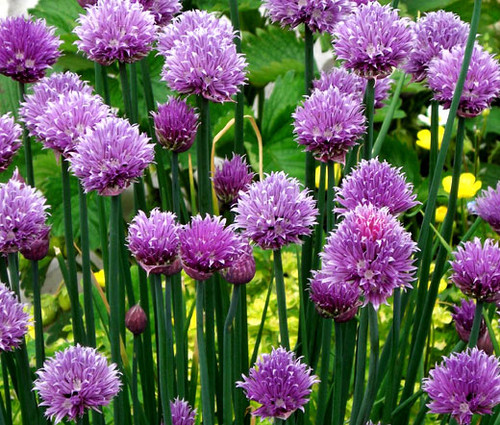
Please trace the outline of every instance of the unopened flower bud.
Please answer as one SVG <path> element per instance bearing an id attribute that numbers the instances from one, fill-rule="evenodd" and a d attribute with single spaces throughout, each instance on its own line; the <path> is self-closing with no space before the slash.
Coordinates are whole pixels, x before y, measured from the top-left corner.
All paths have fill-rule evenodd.
<path id="1" fill-rule="evenodd" d="M 222 275 L 226 281 L 235 285 L 241 285 L 249 283 L 255 275 L 256 271 L 256 265 L 255 260 L 253 256 L 253 252 L 252 247 L 247 243 L 242 254 L 236 262 L 231 266 L 221 271 Z"/>
<path id="2" fill-rule="evenodd" d="M 127 311 L 125 318 L 125 325 L 129 331 L 136 335 L 143 333 L 146 327 L 147 323 L 147 317 L 145 313 L 140 304 L 136 304 Z"/>
<path id="3" fill-rule="evenodd" d="M 46 257 L 49 249 L 50 243 L 50 236 L 49 238 L 50 231 L 50 227 L 46 226 L 41 232 L 38 238 L 28 247 L 21 249 L 21 253 L 26 259 L 34 261 L 39 261 Z"/>

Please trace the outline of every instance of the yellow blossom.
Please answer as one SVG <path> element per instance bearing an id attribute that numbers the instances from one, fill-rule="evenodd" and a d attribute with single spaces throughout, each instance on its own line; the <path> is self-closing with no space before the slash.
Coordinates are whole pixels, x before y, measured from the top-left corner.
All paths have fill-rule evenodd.
<path id="1" fill-rule="evenodd" d="M 482 182 L 480 180 L 476 180 L 475 176 L 471 173 L 461 173 L 459 181 L 458 198 L 470 198 L 474 196 L 482 186 Z M 443 179 L 442 184 L 445 192 L 450 193 L 451 189 L 452 181 L 452 176 L 448 176 Z"/>
<path id="2" fill-rule="evenodd" d="M 105 277 L 104 270 L 100 270 L 100 271 L 94 273 L 94 276 L 98 284 L 103 288 L 105 287 Z"/>
<path id="3" fill-rule="evenodd" d="M 447 207 L 445 206 L 440 206 L 436 209 L 435 214 L 435 219 L 436 223 L 440 223 L 444 221 L 447 211 Z"/>
<path id="4" fill-rule="evenodd" d="M 334 168 L 335 180 L 337 183 L 340 179 L 341 175 L 341 168 L 339 163 L 334 163 Z M 315 172 L 315 182 L 316 188 L 319 188 L 320 184 L 320 170 L 321 166 L 317 166 Z M 328 170 L 326 168 L 325 178 L 327 182 L 328 180 Z"/>
<path id="5" fill-rule="evenodd" d="M 426 129 L 422 130 L 420 130 L 417 134 L 417 139 L 416 144 L 420 147 L 427 150 L 430 150 L 431 144 L 431 134 L 430 130 Z M 441 146 L 444 133 L 444 127 L 440 126 L 438 128 L 438 143 L 439 149 Z"/>

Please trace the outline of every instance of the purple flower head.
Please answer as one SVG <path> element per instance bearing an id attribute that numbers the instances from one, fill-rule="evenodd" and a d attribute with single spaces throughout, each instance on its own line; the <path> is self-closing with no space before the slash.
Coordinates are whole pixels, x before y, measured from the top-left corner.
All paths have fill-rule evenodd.
<path id="1" fill-rule="evenodd" d="M 397 169 L 385 161 L 380 162 L 377 157 L 368 161 L 363 159 L 354 170 L 343 180 L 342 185 L 338 190 L 335 201 L 339 203 L 341 207 L 335 210 L 344 214 L 358 205 L 370 203 L 379 208 L 387 207 L 390 213 L 394 215 L 402 213 L 419 204 L 413 191 L 413 184 L 407 183 L 401 168 Z"/>
<path id="2" fill-rule="evenodd" d="M 165 148 L 174 152 L 181 153 L 186 151 L 191 147 L 194 142 L 199 124 L 198 119 L 199 115 L 184 100 L 173 97 L 169 97 L 167 103 L 163 104 L 158 104 L 158 109 L 157 113 L 152 113 L 154 120 L 156 135 L 159 141 Z"/>
<path id="3" fill-rule="evenodd" d="M 256 265 L 251 245 L 247 242 L 243 242 L 243 246 L 239 258 L 229 267 L 221 270 L 221 274 L 226 281 L 235 285 L 241 285 L 249 283 L 254 278 L 256 271 Z"/>
<path id="4" fill-rule="evenodd" d="M 429 378 L 423 378 L 423 390 L 427 392 L 432 401 L 427 405 L 432 413 L 445 414 L 451 414 L 460 425 L 470 424 L 473 414 L 490 414 L 493 407 L 500 403 L 500 366 L 498 360 L 495 356 L 490 356 L 481 350 L 468 348 L 465 352 L 453 353 L 449 358 L 443 357 L 444 361 L 429 372 Z"/>
<path id="5" fill-rule="evenodd" d="M 415 268 L 413 264 L 412 254 L 417 250 L 416 245 L 397 219 L 391 214 L 387 208 L 378 208 L 372 205 L 359 205 L 345 214 L 345 218 L 329 236 L 321 256 L 322 260 L 321 279 L 326 281 L 331 285 L 352 285 L 359 286 L 363 293 L 365 305 L 370 302 L 377 309 L 381 303 L 386 303 L 395 288 L 403 288 L 410 287 L 414 277 Z"/>
<path id="6" fill-rule="evenodd" d="M 76 148 L 75 152 L 70 155 L 71 168 L 74 173 L 81 181 L 86 192 L 96 190 L 100 195 L 109 196 L 117 195 L 127 188 L 135 179 L 141 176 L 144 170 L 154 160 L 154 146 L 148 143 L 149 139 L 146 135 L 139 132 L 139 128 L 135 125 L 131 125 L 127 120 L 115 117 L 108 117 L 97 124 L 93 130 L 87 131 Z"/>
<path id="7" fill-rule="evenodd" d="M 460 307 L 459 305 L 454 306 L 454 312 L 451 316 L 455 322 L 455 328 L 461 340 L 467 343 L 469 342 L 470 334 L 473 326 L 473 322 L 476 309 L 474 301 L 469 299 L 469 301 L 462 299 Z M 477 344 L 478 348 L 490 355 L 493 353 L 493 346 L 484 319 L 482 317 Z"/>
<path id="8" fill-rule="evenodd" d="M 33 93 L 25 97 L 25 101 L 20 109 L 20 114 L 31 135 L 39 139 L 36 129 L 37 129 L 38 118 L 45 113 L 47 106 L 50 101 L 56 101 L 59 97 L 72 91 L 78 91 L 89 95 L 92 94 L 92 88 L 85 82 L 81 81 L 78 75 L 70 72 L 63 73 L 54 73 L 49 77 L 45 77 L 32 87 Z"/>
<path id="9" fill-rule="evenodd" d="M 109 65 L 116 61 L 130 63 L 137 61 L 148 54 L 156 37 L 155 17 L 143 8 L 140 4 L 126 0 L 100 0 L 96 5 L 90 6 L 86 9 L 86 14 L 79 17 L 77 21 L 79 25 L 73 30 L 80 39 L 75 42 L 79 50 L 84 52 L 89 59 L 104 65 Z"/>
<path id="10" fill-rule="evenodd" d="M 128 330 L 135 335 L 139 335 L 143 333 L 147 326 L 148 319 L 146 314 L 140 304 L 136 304 L 130 308 L 127 312 L 125 316 L 125 325 Z"/>
<path id="11" fill-rule="evenodd" d="M 327 72 L 322 72 L 319 79 L 313 81 L 313 87 L 322 91 L 326 90 L 332 86 L 338 88 L 341 93 L 357 95 L 362 103 L 367 84 L 367 80 L 343 68 L 333 68 Z M 391 85 L 393 81 L 391 78 L 386 78 L 375 81 L 375 108 L 380 108 L 384 106 L 384 102 L 388 97 Z"/>
<path id="12" fill-rule="evenodd" d="M 278 249 L 291 243 L 301 243 L 299 237 L 311 234 L 313 225 L 316 224 L 316 217 L 318 213 L 314 199 L 307 190 L 301 190 L 297 179 L 288 177 L 283 171 L 267 175 L 265 179 L 251 184 L 246 192 L 240 192 L 238 203 L 232 208 L 235 213 L 235 225 L 242 230 L 242 234 L 264 249 Z"/>
<path id="13" fill-rule="evenodd" d="M 86 8 L 87 6 L 91 6 L 96 4 L 98 0 L 77 0 L 79 4 L 82 8 Z"/>
<path id="14" fill-rule="evenodd" d="M 459 105 L 457 115 L 465 118 L 478 116 L 484 109 L 488 108 L 491 103 L 500 93 L 500 63 L 479 45 L 475 44 Z M 460 45 L 448 50 L 443 50 L 440 56 L 432 60 L 429 65 L 427 74 L 429 86 L 434 93 L 434 99 L 440 102 L 446 109 L 450 108 L 452 99 L 460 71 L 464 55 L 465 47 Z"/>
<path id="15" fill-rule="evenodd" d="M 309 400 L 312 385 L 320 381 L 312 372 L 311 368 L 301 362 L 301 358 L 295 359 L 295 353 L 280 347 L 267 354 L 262 354 L 254 366 L 249 372 L 249 376 L 242 375 L 243 381 L 236 382 L 238 388 L 243 388 L 247 399 L 263 404 L 251 414 L 263 418 L 275 418 L 286 419 L 297 409 L 304 411 L 303 407 Z"/>
<path id="16" fill-rule="evenodd" d="M 69 153 L 74 152 L 76 147 L 80 140 L 87 130 L 91 130 L 103 119 L 112 115 L 110 108 L 102 100 L 99 96 L 90 94 L 82 91 L 72 91 L 61 95 L 55 101 L 49 101 L 43 114 L 39 116 L 35 130 L 37 137 L 42 140 L 45 148 L 54 150 L 57 154 L 61 154 L 68 158 Z"/>
<path id="17" fill-rule="evenodd" d="M 45 415 L 57 424 L 65 418 L 75 421 L 83 416 L 89 408 L 100 412 L 100 407 L 108 405 L 121 389 L 120 375 L 115 364 L 108 365 L 107 359 L 94 348 L 79 345 L 67 347 L 64 351 L 57 352 L 55 356 L 45 361 L 43 368 L 37 371 L 38 378 L 34 383 L 34 388 L 38 391 L 41 401 L 40 406 L 48 406 Z"/>
<path id="18" fill-rule="evenodd" d="M 137 215 L 132 221 L 129 228 L 127 241 L 129 249 L 141 266 L 145 269 L 147 273 L 172 275 L 178 273 L 181 269 L 181 265 L 179 259 L 179 237 L 178 235 L 180 228 L 176 222 L 176 218 L 175 214 L 168 212 L 161 212 L 158 208 L 154 208 L 151 212 L 148 218 L 143 211 L 139 211 Z"/>
<path id="19" fill-rule="evenodd" d="M 492 227 L 494 231 L 500 234 L 500 211 L 498 207 L 500 204 L 500 182 L 498 182 L 496 189 L 490 187 L 486 190 L 483 190 L 482 192 L 476 199 L 475 209 L 478 215 L 484 220 Z"/>
<path id="20" fill-rule="evenodd" d="M 457 45 L 465 45 L 468 35 L 470 29 L 468 24 L 462 21 L 455 13 L 440 11 L 428 13 L 419 19 L 414 26 L 415 40 L 407 62 L 405 66 L 405 71 L 413 75 L 413 80 L 417 82 L 423 81 L 427 76 L 427 72 L 428 66 L 432 59 L 437 58 L 443 49 L 449 50 Z"/>
<path id="21" fill-rule="evenodd" d="M 6 183 L 0 184 L 0 252 L 5 253 L 11 253 L 30 248 L 33 243 L 43 236 L 46 228 L 47 209 L 46 200 L 38 191 L 25 183 L 16 169 L 11 179 Z"/>
<path id="22" fill-rule="evenodd" d="M 0 352 L 11 351 L 18 348 L 23 343 L 25 334 L 28 332 L 28 326 L 31 319 L 30 315 L 25 311 L 26 305 L 19 302 L 16 295 L 6 286 L 0 282 Z"/>
<path id="23" fill-rule="evenodd" d="M 306 151 L 312 152 L 315 158 L 323 162 L 332 161 L 344 163 L 346 152 L 356 144 L 366 129 L 361 98 L 356 94 L 349 94 L 341 91 L 335 87 L 329 87 L 326 91 L 315 90 L 304 102 L 303 106 L 298 106 L 293 116 L 294 120 L 294 130 L 298 143 L 304 146 Z"/>
<path id="24" fill-rule="evenodd" d="M 20 250 L 21 254 L 28 260 L 39 261 L 46 257 L 48 253 L 50 245 L 50 233 L 51 227 L 46 225 L 42 228 L 38 237 L 30 246 L 25 247 Z"/>
<path id="25" fill-rule="evenodd" d="M 192 218 L 191 223 L 183 227 L 179 234 L 180 242 L 180 253 L 182 265 L 186 273 L 194 279 L 200 281 L 208 279 L 216 272 L 231 266 L 240 257 L 243 247 L 243 243 L 240 236 L 235 233 L 232 227 L 225 227 L 225 219 L 218 216 L 211 216 L 207 214 L 204 219 L 199 215 Z"/>
<path id="26" fill-rule="evenodd" d="M 0 21 L 0 39 L 2 43 L 2 47 L 0 50 L 0 73 L 10 77 L 15 80 L 24 83 L 32 83 L 37 81 L 44 77 L 46 70 L 55 63 L 60 55 L 59 46 L 62 43 L 55 34 L 55 28 L 47 26 L 45 20 L 41 19 L 33 20 L 22 17 L 9 17 Z"/>
<path id="27" fill-rule="evenodd" d="M 450 278 L 464 294 L 483 302 L 500 302 L 500 248 L 498 243 L 494 243 L 492 239 L 486 239 L 483 246 L 479 238 L 475 237 L 473 241 L 467 242 L 458 248 L 453 254 L 455 258 L 451 263 L 453 273 Z"/>
<path id="28" fill-rule="evenodd" d="M 154 15 L 156 24 L 160 27 L 162 27 L 170 23 L 175 15 L 180 12 L 182 6 L 179 0 L 153 0 L 152 4 L 148 10 Z"/>
<path id="29" fill-rule="evenodd" d="M 237 154 L 233 154 L 233 158 L 231 160 L 225 159 L 221 166 L 216 168 L 212 179 L 215 192 L 218 199 L 223 203 L 232 204 L 237 201 L 240 191 L 245 191 L 252 181 L 255 174 L 251 170 L 249 166 L 244 160 L 244 158 Z"/>
<path id="30" fill-rule="evenodd" d="M 349 283 L 335 281 L 330 275 L 329 270 L 314 272 L 313 277 L 310 281 L 310 297 L 320 315 L 326 318 L 331 318 L 340 323 L 349 321 L 355 316 L 362 303 L 360 298 L 362 294 L 361 290 L 358 285 Z"/>
<path id="31" fill-rule="evenodd" d="M 393 9 L 388 5 L 382 6 L 377 0 L 358 7 L 347 19 L 336 26 L 335 33 L 337 37 L 334 41 L 334 49 L 338 58 L 345 61 L 344 66 L 365 78 L 384 78 L 391 74 L 394 68 L 400 65 L 407 58 L 412 46 L 413 34 L 410 27 L 411 23 L 408 19 L 399 17 L 397 10 Z"/>
<path id="32" fill-rule="evenodd" d="M 22 133 L 22 128 L 13 120 L 15 119 L 8 113 L 0 117 L 0 172 L 5 171 L 11 163 L 15 155 L 19 149 L 22 143 L 21 142 L 20 137 Z"/>
<path id="33" fill-rule="evenodd" d="M 196 409 L 191 408 L 188 402 L 182 399 L 177 398 L 170 402 L 171 413 L 172 417 L 172 425 L 194 425 L 196 416 Z"/>

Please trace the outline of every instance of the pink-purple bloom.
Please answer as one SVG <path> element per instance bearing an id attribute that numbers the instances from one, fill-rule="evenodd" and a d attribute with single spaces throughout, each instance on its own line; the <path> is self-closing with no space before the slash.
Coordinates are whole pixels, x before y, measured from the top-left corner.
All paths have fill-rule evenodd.
<path id="1" fill-rule="evenodd" d="M 156 24 L 161 27 L 162 27 L 170 23 L 175 15 L 180 12 L 182 6 L 179 0 L 154 0 L 148 10 L 154 15 Z"/>
<path id="2" fill-rule="evenodd" d="M 475 200 L 475 210 L 480 217 L 488 223 L 492 227 L 494 231 L 500 234 L 500 211 L 499 207 L 500 203 L 500 182 L 498 182 L 496 189 L 490 187 L 486 190 L 483 190 L 479 196 Z"/>
<path id="3" fill-rule="evenodd" d="M 15 294 L 4 284 L 0 282 L 0 352 L 11 351 L 17 349 L 24 341 L 24 337 L 28 330 L 28 326 L 31 319 L 30 315 L 26 311 L 27 305 L 20 303 Z"/>
<path id="4" fill-rule="evenodd" d="M 278 249 L 291 243 L 300 243 L 300 237 L 310 235 L 318 213 L 314 199 L 307 190 L 301 190 L 300 185 L 297 179 L 288 177 L 284 172 L 273 172 L 263 180 L 252 183 L 246 192 L 240 192 L 238 201 L 232 209 L 236 213 L 235 225 L 242 230 L 242 234 L 264 249 Z"/>
<path id="5" fill-rule="evenodd" d="M 86 193 L 95 190 L 101 195 L 108 196 L 118 195 L 140 176 L 148 165 L 152 163 L 154 158 L 154 145 L 149 143 L 149 138 L 144 134 L 139 132 L 138 126 L 132 125 L 125 119 L 114 117 L 108 117 L 97 124 L 93 130 L 88 131 L 81 138 L 75 152 L 70 155 L 71 169 L 81 182 Z"/>
<path id="6" fill-rule="evenodd" d="M 369 160 L 362 160 L 352 172 L 342 181 L 342 186 L 337 190 L 336 201 L 342 206 L 336 210 L 343 213 L 355 208 L 357 205 L 370 203 L 377 207 L 387 207 L 390 213 L 394 215 L 402 213 L 419 204 L 413 191 L 413 185 L 407 182 L 403 172 L 401 172 L 401 168 L 397 169 L 385 161 L 381 162 L 376 158 Z"/>
<path id="7" fill-rule="evenodd" d="M 461 20 L 459 16 L 453 13 L 441 10 L 436 12 L 429 12 L 419 19 L 414 26 L 415 40 L 407 62 L 405 66 L 405 71 L 413 76 L 413 80 L 417 82 L 423 81 L 427 76 L 427 72 L 428 66 L 432 59 L 438 57 L 442 50 L 449 50 L 457 45 L 465 45 L 469 31 L 469 25 Z"/>
<path id="8" fill-rule="evenodd" d="M 474 117 L 490 106 L 491 102 L 500 94 L 500 64 L 493 56 L 484 50 L 479 44 L 475 44 L 456 115 L 463 117 Z M 440 102 L 446 110 L 450 107 L 463 60 L 465 47 L 459 45 L 449 50 L 443 50 L 440 56 L 432 60 L 429 65 L 427 77 L 429 86 L 434 93 L 434 99 Z"/>
<path id="9" fill-rule="evenodd" d="M 218 199 L 223 203 L 228 204 L 232 204 L 237 201 L 240 191 L 245 191 L 252 181 L 255 174 L 251 170 L 249 166 L 244 160 L 244 158 L 237 154 L 233 154 L 232 160 L 225 159 L 221 166 L 217 167 L 213 175 L 212 179 L 214 190 Z"/>
<path id="10" fill-rule="evenodd" d="M 186 151 L 193 145 L 199 124 L 198 119 L 199 115 L 196 113 L 195 109 L 189 106 L 185 100 L 173 97 L 169 97 L 165 104 L 158 104 L 158 109 L 156 113 L 152 112 L 157 139 L 165 148 L 174 152 L 181 153 Z"/>
<path id="11" fill-rule="evenodd" d="M 34 383 L 34 388 L 38 391 L 41 401 L 40 406 L 46 406 L 45 416 L 57 424 L 65 419 L 75 421 L 81 418 L 89 408 L 100 412 L 101 407 L 108 405 L 121 389 L 120 375 L 115 364 L 108 365 L 107 359 L 94 348 L 77 345 L 68 347 L 63 351 L 56 352 L 55 356 L 45 361 L 43 368 L 37 371 L 38 378 Z"/>
<path id="12" fill-rule="evenodd" d="M 243 242 L 240 236 L 234 232 L 233 228 L 225 226 L 226 220 L 218 216 L 211 216 L 207 214 L 203 219 L 199 214 L 192 218 L 190 223 L 184 226 L 179 233 L 180 243 L 180 255 L 183 268 L 186 273 L 194 279 L 201 281 L 208 279 L 216 272 L 231 266 L 240 257 L 243 247 Z"/>
<path id="13" fill-rule="evenodd" d="M 316 89 L 304 102 L 303 106 L 298 106 L 293 116 L 294 120 L 294 130 L 298 143 L 304 146 L 306 151 L 311 152 L 317 160 L 325 162 L 332 161 L 344 163 L 346 154 L 352 147 L 356 145 L 366 129 L 362 103 L 360 97 L 356 94 L 349 94 L 341 91 L 335 87 L 330 87 L 324 91 Z"/>
<path id="14" fill-rule="evenodd" d="M 500 403 L 500 364 L 495 356 L 490 356 L 483 351 L 476 348 L 468 349 L 464 352 L 454 353 L 449 357 L 445 357 L 442 363 L 429 372 L 429 378 L 423 379 L 423 390 L 427 392 L 432 401 L 427 405 L 432 413 L 445 414 L 451 414 L 460 425 L 467 425 L 471 423 L 472 415 L 477 414 L 482 415 L 491 414 L 493 407 Z"/>
<path id="15" fill-rule="evenodd" d="M 355 8 L 354 12 L 336 26 L 335 31 L 334 49 L 338 58 L 344 61 L 344 66 L 365 78 L 384 78 L 391 74 L 394 68 L 402 64 L 407 58 L 412 47 L 413 33 L 410 28 L 411 22 L 406 18 L 399 18 L 397 10 L 393 9 L 388 5 L 382 6 L 377 0 Z"/>
<path id="16" fill-rule="evenodd" d="M 179 235 L 180 227 L 177 223 L 175 214 L 168 212 L 161 212 L 158 208 L 154 208 L 151 212 L 148 218 L 143 211 L 139 211 L 130 224 L 128 232 L 128 245 L 129 249 L 140 265 L 145 269 L 147 273 L 172 275 L 179 272 L 181 268 L 179 257 Z"/>
<path id="17" fill-rule="evenodd" d="M 20 137 L 22 133 L 22 129 L 19 124 L 15 123 L 14 118 L 8 113 L 0 117 L 0 172 L 5 171 L 11 163 L 15 155 L 21 146 L 21 142 Z"/>
<path id="18" fill-rule="evenodd" d="M 482 302 L 500 302 L 500 248 L 498 244 L 491 239 L 486 239 L 483 246 L 480 239 L 476 237 L 473 241 L 467 242 L 461 246 L 453 253 L 454 259 L 451 263 L 452 270 L 451 281 L 466 295 Z"/>
<path id="19" fill-rule="evenodd" d="M 177 398 L 170 402 L 170 406 L 172 419 L 172 425 L 194 425 L 196 416 L 196 410 L 191 407 L 188 402 L 184 400 L 177 397 Z"/>
<path id="20" fill-rule="evenodd" d="M 256 265 L 252 246 L 248 242 L 244 242 L 240 255 L 231 266 L 222 270 L 221 274 L 226 281 L 235 285 L 241 285 L 249 283 L 254 278 L 256 271 Z"/>
<path id="21" fill-rule="evenodd" d="M 462 299 L 460 305 L 454 305 L 454 313 L 452 313 L 452 317 L 455 323 L 455 328 L 461 340 L 467 343 L 469 342 L 470 335 L 473 325 L 476 308 L 475 302 L 472 300 L 468 300 Z M 478 348 L 484 351 L 490 355 L 493 354 L 493 347 L 484 318 L 481 318 L 480 328 L 477 343 Z"/>
<path id="22" fill-rule="evenodd" d="M 44 77 L 46 70 L 55 63 L 60 55 L 59 46 L 62 43 L 55 34 L 55 28 L 47 26 L 45 20 L 41 19 L 32 20 L 24 17 L 8 17 L 0 22 L 0 41 L 2 44 L 0 51 L 0 73 L 10 77 L 15 80 L 24 83 L 32 83 L 37 81 Z"/>
<path id="23" fill-rule="evenodd" d="M 143 333 L 147 327 L 148 319 L 145 312 L 140 304 L 136 304 L 130 308 L 127 312 L 125 316 L 125 325 L 127 329 L 135 335 L 139 335 Z"/>
<path id="24" fill-rule="evenodd" d="M 21 254 L 28 260 L 39 261 L 46 257 L 48 253 L 50 246 L 50 234 L 51 226 L 45 225 L 40 231 L 38 238 L 28 246 L 26 246 L 20 249 Z"/>
<path id="25" fill-rule="evenodd" d="M 86 8 L 86 14 L 80 16 L 77 21 L 79 25 L 73 30 L 79 38 L 75 43 L 79 49 L 91 60 L 104 65 L 109 65 L 116 61 L 128 63 L 134 62 L 146 56 L 151 50 L 156 37 L 155 17 L 149 12 L 144 10 L 141 4 L 125 0 L 101 0 L 96 4 Z"/>
<path id="26" fill-rule="evenodd" d="M 236 382 L 238 387 L 243 389 L 247 398 L 262 405 L 251 414 L 263 418 L 273 418 L 286 419 L 298 409 L 304 411 L 304 406 L 309 400 L 309 396 L 315 383 L 319 382 L 318 378 L 312 374 L 312 369 L 302 362 L 301 358 L 295 359 L 295 353 L 280 347 L 275 349 L 269 354 L 262 354 L 255 364 L 254 368 L 250 369 L 248 377 L 242 374 L 243 381 Z"/>

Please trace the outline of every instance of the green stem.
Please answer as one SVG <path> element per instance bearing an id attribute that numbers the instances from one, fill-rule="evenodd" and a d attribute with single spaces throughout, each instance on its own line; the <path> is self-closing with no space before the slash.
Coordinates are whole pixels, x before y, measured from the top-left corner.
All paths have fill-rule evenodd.
<path id="1" fill-rule="evenodd" d="M 198 182 L 198 209 L 201 214 L 210 213 L 212 210 L 212 189 L 210 177 L 210 110 L 209 101 L 201 96 L 197 97 L 199 112 L 200 110 L 200 125 L 198 131 L 197 154 Z"/>
<path id="2" fill-rule="evenodd" d="M 23 134 L 22 132 L 24 150 L 25 158 L 25 162 L 27 181 L 29 185 L 33 187 L 35 186 L 33 165 L 32 154 L 31 141 L 26 126 L 23 126 Z M 18 85 L 19 91 L 19 96 L 20 102 L 24 102 L 25 93 L 26 91 L 25 84 L 20 81 Z"/>
<path id="3" fill-rule="evenodd" d="M 375 79 L 368 79 L 365 94 L 365 102 L 367 125 L 367 132 L 364 143 L 363 148 L 363 156 L 366 160 L 371 158 L 373 142 L 374 138 L 374 114 L 375 92 Z"/>
<path id="4" fill-rule="evenodd" d="M 122 89 L 122 93 L 125 111 L 126 116 L 130 119 L 133 119 L 132 106 L 131 97 L 127 71 L 126 64 L 122 62 L 119 62 L 119 72 Z"/>
<path id="5" fill-rule="evenodd" d="M 165 301 L 166 334 L 166 348 L 167 352 L 166 363 L 167 366 L 166 371 L 168 379 L 167 383 L 168 385 L 168 394 L 172 396 L 175 394 L 174 386 L 175 370 L 174 355 L 173 340 L 172 317 L 172 288 L 173 280 L 171 276 L 166 276 Z"/>
<path id="6" fill-rule="evenodd" d="M 187 381 L 187 357 L 186 340 L 184 332 L 185 316 L 185 302 L 183 298 L 181 279 L 180 274 L 173 276 L 172 290 L 174 302 L 173 303 L 173 309 L 175 337 L 176 350 L 175 351 L 176 359 L 177 381 L 177 390 L 178 394 L 181 398 L 185 398 L 187 395 L 186 389 Z"/>
<path id="7" fill-rule="evenodd" d="M 468 347 L 471 348 L 475 347 L 477 344 L 479 336 L 481 324 L 483 313 L 484 302 L 478 300 L 476 306 L 473 323 L 469 338 Z"/>
<path id="8" fill-rule="evenodd" d="M 335 222 L 335 218 L 333 201 L 335 189 L 335 182 L 334 165 L 333 161 L 328 161 L 328 176 L 327 199 L 327 232 L 329 232 L 333 229 Z"/>
<path id="9" fill-rule="evenodd" d="M 320 385 L 318 395 L 318 409 L 316 419 L 316 424 L 321 425 L 327 423 L 325 416 L 328 398 L 329 378 L 330 352 L 332 333 L 332 319 L 324 319 L 322 331 L 322 347 L 321 354 L 320 377 Z"/>
<path id="10" fill-rule="evenodd" d="M 18 255 L 17 251 L 12 253 L 8 253 L 8 262 L 9 276 L 10 288 L 17 296 L 19 300 L 21 299 L 20 288 L 19 276 L 18 265 Z"/>
<path id="11" fill-rule="evenodd" d="M 391 7 L 396 8 L 397 8 L 398 4 L 399 4 L 399 0 L 392 0 L 391 5 Z"/>
<path id="12" fill-rule="evenodd" d="M 429 161 L 429 182 L 432 182 L 436 164 L 439 147 L 439 103 L 433 99 L 431 102 L 431 141 Z"/>
<path id="13" fill-rule="evenodd" d="M 497 357 L 500 356 L 500 347 L 499 345 L 496 337 L 490 320 L 488 316 L 488 314 L 483 314 L 483 315 L 488 331 L 494 350 L 494 352 Z M 496 314 L 496 309 L 494 310 L 495 314 Z"/>
<path id="14" fill-rule="evenodd" d="M 171 162 L 172 184 L 172 195 L 173 211 L 176 215 L 179 220 L 181 213 L 180 208 L 180 188 L 179 173 L 179 169 L 178 152 L 172 152 L 171 157 Z"/>
<path id="15" fill-rule="evenodd" d="M 265 321 L 267 316 L 267 312 L 269 304 L 273 286 L 273 275 L 271 277 L 263 309 L 259 327 L 256 338 L 254 349 L 251 357 L 250 364 L 255 364 L 258 354 L 264 328 Z"/>
<path id="16" fill-rule="evenodd" d="M 138 123 L 139 116 L 138 109 L 138 99 L 137 76 L 137 67 L 136 62 L 129 64 L 130 74 L 130 84 L 131 106 L 131 122 Z"/>
<path id="17" fill-rule="evenodd" d="M 106 104 L 110 105 L 110 97 L 109 90 L 107 82 L 107 68 L 95 62 L 94 64 L 95 84 L 96 82 L 95 88 L 97 93 L 102 96 Z"/>
<path id="18" fill-rule="evenodd" d="M 249 368 L 249 354 L 248 321 L 247 307 L 246 286 L 244 285 L 239 290 L 239 308 L 237 309 L 234 328 L 233 349 L 235 354 L 235 372 L 234 376 L 241 376 L 242 373 L 247 373 Z M 233 394 L 234 400 L 235 422 L 236 425 L 243 425 L 245 418 L 245 413 L 248 407 L 249 402 L 243 393 L 233 386 L 234 393 Z"/>
<path id="19" fill-rule="evenodd" d="M 366 353 L 367 347 L 368 325 L 368 312 L 367 308 L 362 308 L 360 316 L 360 325 L 359 325 L 356 355 L 356 362 L 354 386 L 354 394 L 352 411 L 350 421 L 350 425 L 354 425 L 358 423 L 357 421 L 359 416 L 361 404 L 363 400 L 364 385 L 365 377 Z"/>
<path id="20" fill-rule="evenodd" d="M 31 261 L 32 278 L 33 286 L 33 293 L 34 315 L 35 322 L 34 326 L 35 330 L 36 363 L 37 369 L 40 369 L 43 365 L 45 358 L 44 340 L 42 316 L 41 299 L 40 285 L 38 261 Z"/>
<path id="21" fill-rule="evenodd" d="M 106 215 L 106 211 L 105 204 L 108 198 L 97 196 L 98 215 L 99 221 L 99 230 L 100 244 L 102 255 L 103 271 L 104 269 L 105 280 L 107 280 L 109 274 L 108 271 L 109 260 L 108 237 L 108 232 L 107 225 L 108 219 Z"/>
<path id="22" fill-rule="evenodd" d="M 281 251 L 279 248 L 273 251 L 274 263 L 274 268 L 276 284 L 277 297 L 279 321 L 280 337 L 282 346 L 287 350 L 291 349 L 290 348 L 289 336 L 288 331 L 287 316 L 286 297 L 284 279 L 282 262 Z"/>
<path id="23" fill-rule="evenodd" d="M 134 413 L 134 425 L 140 425 L 139 415 L 140 407 L 140 403 L 138 393 L 138 363 L 140 340 L 140 335 L 134 335 L 133 357 L 132 376 L 132 383 L 131 390 L 132 398 Z"/>
<path id="24" fill-rule="evenodd" d="M 340 423 L 344 423 L 347 401 L 350 394 L 349 389 L 351 381 L 352 368 L 354 363 L 354 354 L 356 342 L 356 338 L 357 320 L 350 320 L 349 322 L 342 324 L 343 329 L 342 333 L 344 337 L 342 344 L 343 348 L 342 367 L 342 381 L 341 402 Z"/>
<path id="25" fill-rule="evenodd" d="M 11 425 L 12 423 L 12 410 L 10 390 L 10 386 L 7 365 L 7 358 L 6 358 L 8 354 L 6 352 L 0 353 L 2 368 L 3 387 L 5 398 L 5 403 L 6 415 Z"/>
<path id="26" fill-rule="evenodd" d="M 335 357 L 334 390 L 333 398 L 332 421 L 332 425 L 340 425 L 344 422 L 341 416 L 342 408 L 342 385 L 344 372 L 343 369 L 343 324 L 335 321 Z"/>

